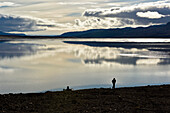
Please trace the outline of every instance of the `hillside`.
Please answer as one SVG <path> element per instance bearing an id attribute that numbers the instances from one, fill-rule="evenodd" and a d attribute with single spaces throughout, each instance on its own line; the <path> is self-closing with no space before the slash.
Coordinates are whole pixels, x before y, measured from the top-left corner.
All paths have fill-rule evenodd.
<path id="1" fill-rule="evenodd" d="M 153 38 L 151 37 L 156 38 L 156 37 L 160 38 L 162 37 L 169 38 L 170 38 L 170 22 L 165 25 L 158 25 L 147 27 L 130 28 L 125 28 L 119 29 L 121 28 L 115 29 L 93 29 L 85 31 L 69 32 L 62 34 L 61 37 L 70 37 L 87 38 L 146 38 L 144 37 Z"/>

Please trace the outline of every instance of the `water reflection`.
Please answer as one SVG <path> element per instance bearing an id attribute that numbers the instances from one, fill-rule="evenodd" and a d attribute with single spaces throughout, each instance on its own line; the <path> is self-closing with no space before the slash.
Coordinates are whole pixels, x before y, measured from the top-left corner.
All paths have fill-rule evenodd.
<path id="1" fill-rule="evenodd" d="M 130 65 L 165 65 L 170 64 L 170 60 L 169 58 L 165 59 L 167 58 L 161 59 L 163 58 L 158 59 L 154 58 L 153 60 L 153 58 L 149 59 L 148 58 L 132 57 L 121 57 L 121 56 L 115 59 L 106 59 L 102 58 L 96 59 L 84 59 L 83 62 L 85 64 L 91 65 L 94 64 L 101 64 L 99 65 L 106 64 L 110 64 L 110 67 L 112 63 L 117 63 L 127 65 L 125 64 Z"/>
<path id="2" fill-rule="evenodd" d="M 0 44 L 0 93 L 19 92 L 34 92 L 52 89 L 64 88 L 68 85 L 73 88 L 85 88 L 94 86 L 97 87 L 111 87 L 111 78 L 116 77 L 118 81 L 116 86 L 131 86 L 151 84 L 160 84 L 169 83 L 170 79 L 170 70 L 169 72 L 170 64 L 170 57 L 168 52 L 162 51 L 153 51 L 146 48 L 136 48 L 110 47 L 96 47 L 85 45 L 79 44 L 75 44 L 63 43 L 66 39 L 62 40 L 54 39 L 38 40 L 27 40 L 5 41 Z"/>
<path id="3" fill-rule="evenodd" d="M 0 59 L 7 58 L 19 57 L 29 55 L 36 53 L 38 49 L 37 48 L 37 47 L 42 46 L 44 45 L 36 44 L 18 43 L 13 43 L 9 41 L 0 41 L 1 42 L 0 45 Z"/>
<path id="4" fill-rule="evenodd" d="M 91 46 L 80 50 L 76 50 L 75 56 L 83 56 L 82 60 L 84 64 L 89 64 L 87 65 L 93 64 L 91 65 L 98 64 L 96 65 L 109 64 L 116 63 L 132 65 L 139 65 L 137 64 L 149 65 L 153 64 L 156 65 L 160 64 L 161 65 L 170 63 L 170 55 L 168 50 L 170 49 L 170 45 L 169 42 L 165 43 L 138 43 L 132 42 L 134 43 L 114 42 L 107 42 L 101 43 L 103 42 L 84 41 L 86 42 L 80 41 L 63 41 L 66 43 L 80 45 L 86 45 Z"/>

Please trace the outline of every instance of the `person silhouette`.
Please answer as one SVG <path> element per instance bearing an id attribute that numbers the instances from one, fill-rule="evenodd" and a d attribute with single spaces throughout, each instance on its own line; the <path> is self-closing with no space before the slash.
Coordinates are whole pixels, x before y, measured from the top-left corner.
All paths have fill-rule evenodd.
<path id="1" fill-rule="evenodd" d="M 112 89 L 115 89 L 116 79 L 114 77 L 112 81 L 113 86 Z"/>

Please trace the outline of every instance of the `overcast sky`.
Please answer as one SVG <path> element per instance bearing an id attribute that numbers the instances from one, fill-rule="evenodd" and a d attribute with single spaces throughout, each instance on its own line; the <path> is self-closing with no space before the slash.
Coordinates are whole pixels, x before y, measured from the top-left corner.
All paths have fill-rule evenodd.
<path id="1" fill-rule="evenodd" d="M 146 26 L 164 24 L 170 21 L 170 0 L 111 0 L 55 0 L 0 0 L 0 31 L 7 32 L 25 33 L 31 35 L 58 35 L 64 32 L 73 31 L 85 30 L 89 29 L 108 28 L 114 28 L 133 27 Z"/>

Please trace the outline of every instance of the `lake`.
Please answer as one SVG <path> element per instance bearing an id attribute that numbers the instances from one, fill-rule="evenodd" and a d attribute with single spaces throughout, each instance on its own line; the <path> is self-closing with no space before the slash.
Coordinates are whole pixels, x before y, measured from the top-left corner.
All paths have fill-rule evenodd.
<path id="1" fill-rule="evenodd" d="M 13 40 L 0 40 L 0 94 L 9 93 L 20 93 L 41 92 L 49 90 L 54 91 L 63 89 L 69 86 L 74 89 L 94 88 L 98 88 L 102 87 L 104 88 L 108 88 L 112 87 L 111 81 L 114 77 L 117 80 L 116 87 L 125 87 L 134 86 L 151 85 L 170 84 L 170 39 L 17 39 Z"/>

